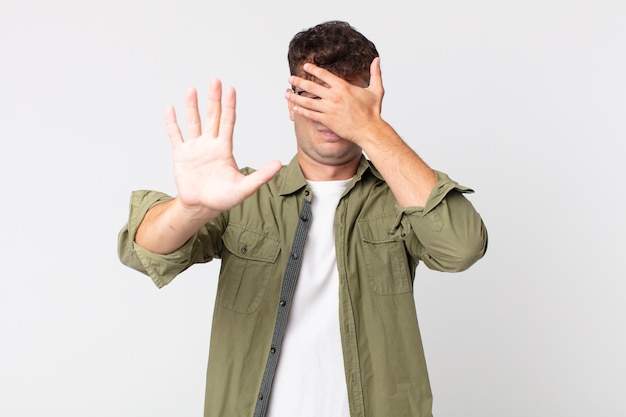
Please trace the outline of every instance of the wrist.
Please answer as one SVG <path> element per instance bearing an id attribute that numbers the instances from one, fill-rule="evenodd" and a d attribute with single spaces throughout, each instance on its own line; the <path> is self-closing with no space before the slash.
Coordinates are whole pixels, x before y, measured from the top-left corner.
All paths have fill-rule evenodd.
<path id="1" fill-rule="evenodd" d="M 361 130 L 358 137 L 358 142 L 354 141 L 368 154 L 368 150 L 376 152 L 382 146 L 391 146 L 395 143 L 402 143 L 404 142 L 394 129 L 388 123 L 381 119 L 380 119 L 370 124 L 368 124 L 366 128 Z"/>
<path id="2" fill-rule="evenodd" d="M 221 212 L 205 205 L 199 204 L 189 204 L 184 202 L 178 197 L 173 200 L 173 203 L 175 216 L 183 220 L 194 223 L 203 224 L 217 217 Z"/>

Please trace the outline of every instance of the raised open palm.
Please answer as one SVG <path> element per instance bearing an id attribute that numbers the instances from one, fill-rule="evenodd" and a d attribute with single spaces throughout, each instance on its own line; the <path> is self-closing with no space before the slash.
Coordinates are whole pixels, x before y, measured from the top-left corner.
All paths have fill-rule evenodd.
<path id="1" fill-rule="evenodd" d="M 178 198 L 183 205 L 191 210 L 219 212 L 230 209 L 242 202 L 276 174 L 282 165 L 279 161 L 272 161 L 250 175 L 241 174 L 233 156 L 232 140 L 236 116 L 236 94 L 233 88 L 225 89 L 223 95 L 221 80 L 214 79 L 209 82 L 209 95 L 207 115 L 203 128 L 199 115 L 196 89 L 190 89 L 186 96 L 187 117 L 186 121 L 188 138 L 184 139 L 178 124 L 173 105 L 167 108 L 165 118 L 167 130 L 173 149 L 174 176 L 178 192 Z"/>

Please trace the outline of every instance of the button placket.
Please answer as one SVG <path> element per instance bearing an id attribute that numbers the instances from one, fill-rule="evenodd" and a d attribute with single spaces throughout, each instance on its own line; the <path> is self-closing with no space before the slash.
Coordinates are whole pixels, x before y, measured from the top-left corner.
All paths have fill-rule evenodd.
<path id="1" fill-rule="evenodd" d="M 284 276 L 281 290 L 279 306 L 277 313 L 272 342 L 265 368 L 254 413 L 254 417 L 264 417 L 266 413 L 270 392 L 278 361 L 280 354 L 280 348 L 285 332 L 289 310 L 288 306 L 293 297 L 302 262 L 302 256 L 312 217 L 311 206 L 311 202 L 305 199 L 296 230 Z M 307 190 L 303 193 L 307 196 L 311 193 Z"/>

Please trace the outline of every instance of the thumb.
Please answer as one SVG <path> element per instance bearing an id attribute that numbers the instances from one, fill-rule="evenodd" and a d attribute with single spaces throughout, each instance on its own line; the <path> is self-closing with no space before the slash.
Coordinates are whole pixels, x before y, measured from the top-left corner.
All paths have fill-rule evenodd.
<path id="1" fill-rule="evenodd" d="M 271 180 L 282 167 L 282 162 L 276 160 L 269 162 L 256 171 L 244 177 L 241 184 L 243 192 L 248 196 L 252 195 L 259 187 Z"/>
<path id="2" fill-rule="evenodd" d="M 368 88 L 374 91 L 379 91 L 383 89 L 382 80 L 382 76 L 380 64 L 380 57 L 375 57 L 370 66 L 370 82 Z"/>

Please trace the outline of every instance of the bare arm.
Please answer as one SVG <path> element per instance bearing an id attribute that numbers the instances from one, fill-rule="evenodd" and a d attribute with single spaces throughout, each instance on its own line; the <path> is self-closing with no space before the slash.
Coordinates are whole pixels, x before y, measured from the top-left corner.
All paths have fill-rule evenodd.
<path id="1" fill-rule="evenodd" d="M 400 137 L 390 125 L 381 118 L 382 101 L 384 93 L 379 58 L 375 58 L 370 67 L 370 85 L 365 88 L 356 86 L 313 64 L 305 64 L 304 70 L 327 84 L 327 86 L 297 77 L 290 77 L 289 83 L 322 98 L 315 100 L 289 93 L 287 99 L 295 104 L 294 111 L 303 116 L 323 124 L 340 136 L 359 145 L 372 161 L 383 176 L 400 206 L 424 206 L 436 182 L 435 173 Z"/>
<path id="2" fill-rule="evenodd" d="M 168 106 L 165 116 L 167 132 L 172 145 L 173 153 L 174 175 L 178 193 L 175 199 L 158 205 L 149 210 L 138 229 L 135 238 L 137 244 L 155 253 L 168 254 L 179 248 L 205 224 L 216 217 L 223 211 L 230 209 L 242 202 L 276 174 L 281 166 L 280 161 L 273 161 L 248 176 L 241 174 L 232 154 L 232 142 L 235 120 L 236 97 L 234 88 L 227 88 L 222 96 L 222 85 L 218 79 L 210 80 L 208 109 L 203 133 L 198 108 L 197 94 L 194 88 L 189 90 L 186 97 L 188 138 L 185 142 L 179 127 L 174 107 Z"/>

